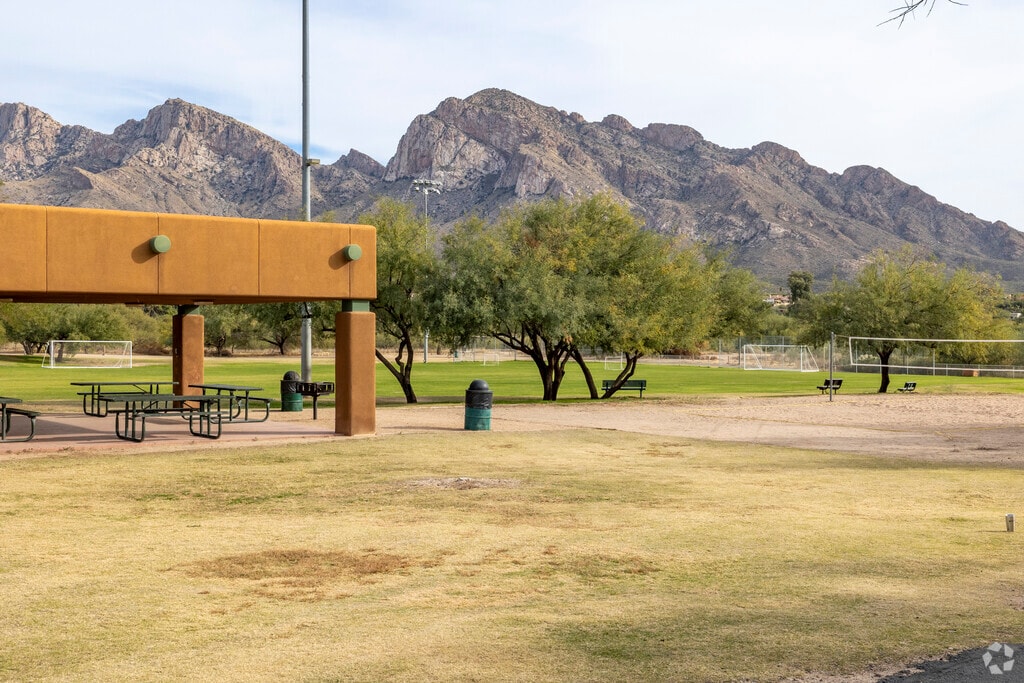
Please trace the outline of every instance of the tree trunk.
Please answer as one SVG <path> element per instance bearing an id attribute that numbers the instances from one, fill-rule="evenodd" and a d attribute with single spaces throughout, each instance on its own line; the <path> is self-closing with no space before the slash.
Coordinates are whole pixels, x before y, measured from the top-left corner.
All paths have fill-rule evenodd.
<path id="1" fill-rule="evenodd" d="M 548 401 L 556 401 L 559 387 L 559 382 L 555 365 L 552 363 L 550 358 L 546 357 L 541 353 L 537 351 L 532 357 L 536 365 L 541 376 L 543 387 L 543 400 Z"/>
<path id="2" fill-rule="evenodd" d="M 273 346 L 277 347 L 280 355 L 282 356 L 286 355 L 286 346 L 288 342 L 288 338 L 282 339 L 270 339 L 264 338 L 260 340 Z"/>
<path id="3" fill-rule="evenodd" d="M 407 403 L 414 404 L 418 402 L 411 379 L 414 350 L 411 338 L 406 333 L 400 341 L 398 351 L 393 362 L 386 358 L 379 349 L 375 349 L 375 355 L 396 379 L 404 393 Z"/>
<path id="4" fill-rule="evenodd" d="M 528 356 L 534 363 L 538 370 L 543 384 L 543 401 L 555 401 L 565 372 L 565 365 L 570 360 L 573 348 L 571 341 L 563 339 L 553 344 L 539 334 L 529 329 L 524 329 L 516 333 L 506 332 L 492 332 L 490 335 L 507 347 Z"/>
<path id="5" fill-rule="evenodd" d="M 556 401 L 561 382 L 565 372 L 565 365 L 570 357 L 569 349 L 559 344 L 554 349 L 550 349 L 547 355 L 540 350 L 532 350 L 526 351 L 534 362 L 541 376 L 543 385 L 543 401 Z"/>
<path id="6" fill-rule="evenodd" d="M 591 399 L 596 399 L 600 398 L 598 392 L 593 376 L 578 347 L 573 347 L 571 354 L 572 359 L 577 363 L 583 373 L 587 384 Z"/>
<path id="7" fill-rule="evenodd" d="M 604 394 L 601 398 L 609 398 L 617 392 L 626 380 L 630 379 L 635 372 L 636 366 L 639 359 L 644 354 L 640 353 L 633 354 L 625 353 L 626 362 L 624 367 L 614 381 L 612 385 Z"/>
<path id="8" fill-rule="evenodd" d="M 893 350 L 880 350 L 878 353 L 880 359 L 881 373 L 881 382 L 878 393 L 886 393 L 890 382 L 889 367 L 889 361 L 892 351 Z"/>

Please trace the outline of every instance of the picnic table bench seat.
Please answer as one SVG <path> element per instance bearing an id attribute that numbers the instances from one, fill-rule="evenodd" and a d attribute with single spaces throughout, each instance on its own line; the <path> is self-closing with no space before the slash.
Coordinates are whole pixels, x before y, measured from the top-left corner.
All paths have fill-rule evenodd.
<path id="1" fill-rule="evenodd" d="M 15 408 L 8 406 L 5 411 L 6 423 L 4 431 L 5 435 L 4 441 L 13 442 L 28 441 L 34 438 L 36 429 L 36 419 L 42 413 L 20 408 Z M 27 418 L 29 425 L 29 432 L 27 436 L 12 437 L 10 434 L 11 426 L 11 417 L 15 415 Z"/>
<path id="2" fill-rule="evenodd" d="M 265 421 L 269 418 L 270 406 L 273 399 L 269 397 L 247 396 L 249 397 L 240 397 L 235 400 L 239 410 L 235 414 L 235 420 L 240 415 L 244 415 L 242 421 L 251 422 L 261 422 Z M 262 407 L 262 412 L 256 412 L 260 417 L 250 417 L 249 412 L 251 404 L 255 404 L 257 411 Z"/>

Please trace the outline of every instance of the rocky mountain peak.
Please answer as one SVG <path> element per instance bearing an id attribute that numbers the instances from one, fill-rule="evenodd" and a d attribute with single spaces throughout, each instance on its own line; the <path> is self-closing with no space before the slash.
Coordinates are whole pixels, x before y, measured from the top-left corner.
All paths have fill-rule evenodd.
<path id="1" fill-rule="evenodd" d="M 278 173 L 301 165 L 294 152 L 281 143 L 275 141 L 253 128 L 234 119 L 180 99 L 171 99 L 152 109 L 143 121 L 129 121 L 114 130 L 113 138 L 125 147 L 125 164 L 187 169 L 190 174 L 199 171 L 214 172 L 232 171 L 231 166 L 255 163 Z"/>
<path id="2" fill-rule="evenodd" d="M 631 133 L 635 130 L 631 123 L 624 117 L 614 114 L 609 114 L 602 120 L 602 124 L 608 127 L 623 133 Z"/>
<path id="3" fill-rule="evenodd" d="M 505 89 L 486 89 L 465 98 L 447 97 L 431 112 L 414 117 L 386 167 L 354 149 L 334 162 L 312 168 L 313 213 L 333 211 L 337 220 L 354 220 L 382 195 L 413 201 L 412 180 L 425 177 L 442 183 L 443 191 L 430 199 L 430 223 L 441 228 L 473 212 L 489 218 L 515 202 L 605 192 L 630 205 L 651 230 L 678 235 L 729 251 L 735 262 L 782 286 L 792 270 L 808 270 L 823 281 L 852 274 L 868 252 L 911 244 L 955 265 L 969 264 L 1024 287 L 1024 236 L 1002 222 L 990 223 L 952 207 L 880 168 L 859 165 L 837 174 L 808 164 L 797 151 L 768 140 L 748 149 L 729 149 L 713 144 L 688 125 L 653 122 L 639 129 L 621 115 L 609 114 L 598 122 L 529 100 Z M 302 159 L 293 150 L 235 119 L 179 99 L 169 99 L 138 121 L 127 121 L 110 135 L 60 124 L 42 112 L 22 104 L 0 104 L 0 201 L 277 218 L 299 215 Z"/>
<path id="4" fill-rule="evenodd" d="M 36 177 L 52 160 L 59 148 L 59 137 L 63 127 L 49 115 L 39 110 L 21 103 L 0 104 L 0 177 L 10 180 L 22 180 Z"/>
<path id="5" fill-rule="evenodd" d="M 655 145 L 671 150 L 682 152 L 689 149 L 699 142 L 704 140 L 703 136 L 693 128 L 684 125 L 657 123 L 652 123 L 641 131 L 643 138 Z"/>
<path id="6" fill-rule="evenodd" d="M 351 169 L 368 176 L 379 179 L 383 177 L 386 167 L 371 157 L 355 149 L 350 149 L 349 153 L 339 158 L 333 165 L 338 168 Z"/>

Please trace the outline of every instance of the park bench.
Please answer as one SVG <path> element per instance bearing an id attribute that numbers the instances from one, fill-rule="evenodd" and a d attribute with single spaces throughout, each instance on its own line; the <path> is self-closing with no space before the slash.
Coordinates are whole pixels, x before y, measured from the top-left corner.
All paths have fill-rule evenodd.
<path id="1" fill-rule="evenodd" d="M 916 382 L 908 382 L 910 381 L 904 383 L 904 386 L 898 389 L 899 392 L 910 393 L 916 391 Z"/>
<path id="2" fill-rule="evenodd" d="M 820 390 L 822 394 L 829 391 L 833 393 L 838 392 L 843 382 L 843 379 L 825 379 L 822 385 L 815 387 Z"/>
<path id="3" fill-rule="evenodd" d="M 626 379 L 618 389 L 619 390 L 624 390 L 639 391 L 641 399 L 646 388 L 646 379 Z M 602 380 L 602 391 L 606 392 L 613 388 L 615 384 L 615 380 Z"/>

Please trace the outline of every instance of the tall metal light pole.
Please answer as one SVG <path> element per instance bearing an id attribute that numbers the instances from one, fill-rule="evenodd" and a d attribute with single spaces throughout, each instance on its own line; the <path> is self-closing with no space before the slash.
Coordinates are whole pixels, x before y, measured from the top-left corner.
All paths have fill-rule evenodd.
<path id="1" fill-rule="evenodd" d="M 422 192 L 424 199 L 424 216 L 425 238 L 429 246 L 428 201 L 428 195 L 431 193 L 440 193 L 442 186 L 440 182 L 427 179 L 414 179 L 412 185 L 413 192 Z M 424 335 L 423 362 L 427 364 L 429 357 L 429 330 L 425 330 Z"/>
<path id="2" fill-rule="evenodd" d="M 310 221 L 310 174 L 309 151 L 309 40 L 308 17 L 308 0 L 303 0 L 302 7 L 302 184 L 303 220 Z"/>
<path id="3" fill-rule="evenodd" d="M 413 191 L 422 193 L 424 197 L 424 220 L 426 225 L 428 218 L 428 207 L 427 198 L 430 193 L 440 193 L 441 189 L 441 182 L 425 179 L 415 179 L 412 184 Z"/>
<path id="4" fill-rule="evenodd" d="M 302 205 L 302 220 L 307 222 L 311 220 L 310 193 L 310 167 L 319 163 L 319 159 L 310 159 L 309 151 L 309 45 L 308 0 L 303 0 L 302 7 Z M 308 304 L 303 304 L 302 309 L 301 340 L 301 378 L 303 382 L 312 382 L 312 318 Z"/>

